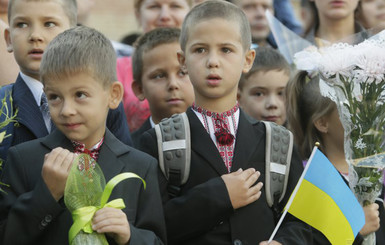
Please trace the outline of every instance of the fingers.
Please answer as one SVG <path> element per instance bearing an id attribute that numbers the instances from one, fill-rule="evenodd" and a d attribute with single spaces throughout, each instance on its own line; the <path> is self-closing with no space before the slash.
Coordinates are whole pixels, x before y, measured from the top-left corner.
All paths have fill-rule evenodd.
<path id="1" fill-rule="evenodd" d="M 130 228 L 126 214 L 122 210 L 113 208 L 106 207 L 106 208 L 101 209 L 96 212 L 93 218 L 92 224 L 92 228 L 99 233 L 110 233 L 115 240 L 118 244 L 127 244 L 130 239 Z"/>
<path id="2" fill-rule="evenodd" d="M 42 177 L 55 200 L 59 200 L 64 194 L 65 184 L 69 174 L 73 161 L 76 155 L 65 149 L 59 147 L 54 149 L 49 153 L 45 155 L 44 162 L 42 170 Z"/>

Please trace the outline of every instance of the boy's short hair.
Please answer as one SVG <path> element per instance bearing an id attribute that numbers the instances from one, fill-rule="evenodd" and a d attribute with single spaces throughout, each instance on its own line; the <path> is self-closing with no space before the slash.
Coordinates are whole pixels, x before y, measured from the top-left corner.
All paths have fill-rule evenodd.
<path id="1" fill-rule="evenodd" d="M 135 49 L 134 53 L 132 57 L 133 75 L 134 81 L 142 85 L 143 65 L 144 67 L 143 60 L 144 53 L 145 53 L 151 50 L 160 45 L 165 44 L 173 43 L 176 42 L 177 44 L 180 36 L 180 29 L 174 28 L 157 28 L 153 30 L 146 33 L 139 37 L 137 41 L 134 44 Z M 175 58 L 177 58 L 177 54 L 175 52 Z M 172 53 L 167 55 L 173 55 Z"/>
<path id="2" fill-rule="evenodd" d="M 282 71 L 290 77 L 291 69 L 289 64 L 286 60 L 283 55 L 276 50 L 272 48 L 266 47 L 259 47 L 256 49 L 256 53 L 253 65 L 249 72 L 242 74 L 238 87 L 242 89 L 247 79 L 254 74 L 258 72 L 267 72 L 273 70 Z"/>
<path id="3" fill-rule="evenodd" d="M 223 19 L 231 22 L 235 22 L 239 24 L 240 32 L 240 36 L 242 45 L 245 51 L 250 49 L 251 43 L 251 36 L 250 25 L 246 16 L 242 10 L 237 6 L 231 3 L 226 1 L 216 0 L 209 0 L 195 6 L 190 11 L 186 16 L 183 23 L 181 33 L 180 40 L 180 44 L 183 51 L 185 51 L 186 44 L 188 40 L 189 36 L 189 31 L 190 27 L 195 25 L 199 22 L 206 20 L 217 18 Z"/>
<path id="4" fill-rule="evenodd" d="M 28 1 L 42 1 L 40 2 L 47 1 L 56 1 L 61 2 L 61 3 L 66 14 L 70 22 L 71 27 L 72 26 L 76 26 L 77 22 L 77 0 L 25 0 Z M 15 1 L 20 1 L 18 0 L 9 0 L 8 7 L 8 23 L 10 23 L 11 17 L 11 11 Z"/>
<path id="5" fill-rule="evenodd" d="M 117 80 L 116 75 L 116 54 L 112 45 L 109 39 L 95 29 L 83 26 L 77 26 L 61 33 L 51 41 L 44 53 L 43 56 L 40 68 L 41 81 L 44 83 L 47 79 L 60 79 L 64 77 L 69 77 L 74 74 L 85 72 L 89 74 L 99 81 L 105 86 L 107 86 Z"/>

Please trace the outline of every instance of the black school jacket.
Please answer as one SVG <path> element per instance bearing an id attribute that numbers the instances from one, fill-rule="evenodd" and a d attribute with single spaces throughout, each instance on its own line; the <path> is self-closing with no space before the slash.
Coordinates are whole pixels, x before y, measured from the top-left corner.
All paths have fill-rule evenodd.
<path id="1" fill-rule="evenodd" d="M 27 244 L 68 244 L 68 232 L 72 223 L 71 213 L 64 206 L 63 198 L 56 202 L 49 191 L 41 176 L 42 167 L 44 160 L 44 156 L 55 148 L 60 146 L 69 150 L 74 150 L 71 143 L 60 131 L 56 130 L 46 137 L 20 144 L 10 148 L 7 162 L 1 180 L 11 186 L 3 188 L 6 193 L 0 192 L 0 244 L 6 245 Z M 131 230 L 131 240 L 130 245 L 141 244 L 162 244 L 166 236 L 164 219 L 157 177 L 157 164 L 154 158 L 122 143 L 112 135 L 111 131 L 106 130 L 105 138 L 99 154 L 98 163 L 104 174 L 106 182 L 119 173 L 128 172 L 136 173 L 146 181 L 147 186 L 144 191 L 142 181 L 135 179 L 124 180 L 114 188 L 110 200 L 122 198 L 126 206 L 123 210 L 127 215 Z M 109 244 L 116 244 L 111 239 Z"/>
<path id="2" fill-rule="evenodd" d="M 221 157 L 215 145 L 207 132 L 193 111 L 189 108 L 187 113 L 190 124 L 191 136 L 191 168 L 188 181 L 181 189 L 180 196 L 170 200 L 167 191 L 167 181 L 159 169 L 160 185 L 164 206 L 169 244 L 188 244 L 221 245 L 234 244 L 238 245 L 245 244 L 255 245 L 264 240 L 268 240 L 275 226 L 274 214 L 267 204 L 264 189 L 259 200 L 244 207 L 234 210 L 231 203 L 226 187 L 221 177 L 223 174 L 227 174 L 227 170 Z M 245 170 L 252 167 L 262 173 L 258 181 L 265 182 L 265 128 L 263 123 L 248 118 L 241 109 L 232 168 L 232 173 L 240 168 Z M 311 230 L 308 226 L 288 214 L 275 239 L 286 245 L 311 244 Z M 303 168 L 299 156 L 294 152 L 289 176 L 288 187 L 285 198 L 282 203 L 286 203 L 302 172 Z M 158 158 L 157 143 L 154 128 L 143 134 L 139 148 Z"/>

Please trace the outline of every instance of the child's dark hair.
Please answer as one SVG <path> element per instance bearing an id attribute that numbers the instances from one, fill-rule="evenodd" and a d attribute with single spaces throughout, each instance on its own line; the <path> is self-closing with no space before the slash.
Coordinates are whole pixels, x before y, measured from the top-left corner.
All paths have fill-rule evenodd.
<path id="1" fill-rule="evenodd" d="M 242 89 L 245 83 L 249 78 L 252 75 L 258 72 L 267 72 L 273 70 L 282 71 L 290 77 L 290 65 L 283 56 L 277 51 L 271 48 L 265 47 L 259 47 L 256 49 L 256 53 L 253 65 L 249 72 L 242 74 L 238 87 Z"/>
<path id="2" fill-rule="evenodd" d="M 288 127 L 293 133 L 295 142 L 299 148 L 302 159 L 307 159 L 310 155 L 314 145 L 317 141 L 321 143 L 320 149 L 322 150 L 323 141 L 320 133 L 315 126 L 314 122 L 324 116 L 330 115 L 336 108 L 336 106 L 334 102 L 328 98 L 321 95 L 319 85 L 319 76 L 317 75 L 310 78 L 307 71 L 299 71 L 288 83 L 286 87 L 287 111 Z"/>
<path id="3" fill-rule="evenodd" d="M 146 33 L 139 37 L 135 43 L 134 42 L 135 51 L 132 57 L 133 74 L 133 78 L 136 83 L 142 84 L 143 62 L 143 57 L 144 53 L 149 51 L 160 45 L 165 44 L 174 43 L 178 43 L 180 34 L 180 29 L 174 28 L 157 28 L 153 30 Z M 170 55 L 175 55 L 175 58 L 177 58 L 177 53 L 173 54 L 167 54 Z"/>

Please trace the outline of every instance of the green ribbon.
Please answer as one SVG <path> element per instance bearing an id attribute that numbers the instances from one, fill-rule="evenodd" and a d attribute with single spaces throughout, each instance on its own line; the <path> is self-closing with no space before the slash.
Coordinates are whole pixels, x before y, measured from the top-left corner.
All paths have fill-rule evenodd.
<path id="1" fill-rule="evenodd" d="M 144 189 L 146 188 L 146 182 L 139 176 L 133 173 L 127 172 L 126 173 L 122 173 L 118 175 L 113 178 L 107 183 L 105 188 L 103 191 L 101 199 L 101 203 L 99 207 L 93 206 L 88 206 L 77 209 L 72 212 L 72 217 L 74 222 L 69 231 L 69 240 L 71 245 L 76 235 L 82 230 L 86 233 L 90 234 L 93 232 L 92 227 L 92 219 L 96 211 L 105 207 L 110 207 L 120 209 L 126 208 L 124 202 L 122 198 L 115 199 L 107 203 L 113 189 L 117 184 L 126 179 L 133 178 L 138 178 L 143 181 Z"/>

